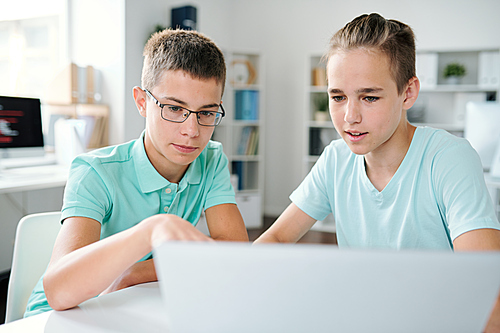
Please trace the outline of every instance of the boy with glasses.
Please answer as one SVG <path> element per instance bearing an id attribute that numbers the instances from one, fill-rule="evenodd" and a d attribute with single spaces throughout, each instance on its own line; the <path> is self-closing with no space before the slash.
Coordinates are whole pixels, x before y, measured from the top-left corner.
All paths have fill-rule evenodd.
<path id="1" fill-rule="evenodd" d="M 141 87 L 133 87 L 133 96 L 139 112 L 146 120 L 146 128 L 138 140 L 112 147 L 103 148 L 76 158 L 72 164 L 64 198 L 61 230 L 56 241 L 48 269 L 35 288 L 28 303 L 26 316 L 53 309 L 60 310 L 71 308 L 92 297 L 141 283 L 157 280 L 153 261 L 149 255 L 155 243 L 172 240 L 208 241 L 219 240 L 248 241 L 248 236 L 240 213 L 237 207 L 225 156 L 220 143 L 209 141 L 215 128 L 225 115 L 221 102 L 226 76 L 226 69 L 223 54 L 211 40 L 196 31 L 166 30 L 152 36 L 145 46 Z M 194 228 L 204 210 L 211 239 Z"/>
<path id="2" fill-rule="evenodd" d="M 256 242 L 297 242 L 318 220 L 322 220 L 332 212 L 335 220 L 339 247 L 401 249 L 468 250 L 500 250 L 500 226 L 485 184 L 479 157 L 467 141 L 440 130 L 424 127 L 416 127 L 407 122 L 406 111 L 412 107 L 418 96 L 420 85 L 415 73 L 415 45 L 413 32 L 409 26 L 394 20 L 388 20 L 376 14 L 358 16 L 332 37 L 326 58 L 330 112 L 335 128 L 344 140 L 335 140 L 325 149 L 315 165 L 299 187 L 289 196 L 292 202 L 277 220 Z M 500 332 L 500 300 L 488 323 L 487 332 Z"/>

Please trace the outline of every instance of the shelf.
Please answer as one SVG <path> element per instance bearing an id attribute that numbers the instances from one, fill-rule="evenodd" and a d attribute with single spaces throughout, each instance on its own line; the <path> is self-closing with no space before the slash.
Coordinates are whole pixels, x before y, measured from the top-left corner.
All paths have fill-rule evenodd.
<path id="1" fill-rule="evenodd" d="M 464 131 L 464 125 L 456 124 L 436 123 L 411 123 L 415 126 L 424 126 L 436 128 L 443 129 L 447 131 L 457 132 Z"/>
<path id="2" fill-rule="evenodd" d="M 235 126 L 260 126 L 260 121 L 258 120 L 232 120 L 232 125 Z"/>
<path id="3" fill-rule="evenodd" d="M 464 85 L 458 84 L 456 85 L 437 85 L 434 87 L 424 87 L 419 91 L 424 92 L 434 92 L 438 93 L 447 92 L 453 93 L 458 92 L 494 92 L 500 89 L 500 87 L 495 88 L 489 87 L 483 87 L 476 85 Z"/>
<path id="4" fill-rule="evenodd" d="M 261 90 L 261 86 L 259 85 L 254 85 L 256 84 L 251 85 L 243 84 L 233 84 L 232 87 L 232 89 L 236 91 L 239 90 Z"/>
<path id="5" fill-rule="evenodd" d="M 309 88 L 309 92 L 314 93 L 327 93 L 328 86 L 310 86 Z"/>
<path id="6" fill-rule="evenodd" d="M 232 155 L 228 157 L 228 158 L 233 161 L 240 161 L 245 162 L 252 161 L 259 162 L 257 161 L 261 160 L 261 155 Z"/>
<path id="7" fill-rule="evenodd" d="M 334 126 L 332 122 L 330 121 L 310 121 L 309 123 L 309 127 L 318 128 L 325 128 L 334 129 Z"/>

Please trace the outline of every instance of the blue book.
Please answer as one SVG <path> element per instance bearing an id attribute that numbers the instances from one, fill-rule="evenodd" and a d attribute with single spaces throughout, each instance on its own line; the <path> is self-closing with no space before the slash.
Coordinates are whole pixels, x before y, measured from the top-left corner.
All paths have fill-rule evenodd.
<path id="1" fill-rule="evenodd" d="M 259 92 L 255 90 L 238 90 L 235 94 L 235 120 L 257 120 L 258 118 Z"/>

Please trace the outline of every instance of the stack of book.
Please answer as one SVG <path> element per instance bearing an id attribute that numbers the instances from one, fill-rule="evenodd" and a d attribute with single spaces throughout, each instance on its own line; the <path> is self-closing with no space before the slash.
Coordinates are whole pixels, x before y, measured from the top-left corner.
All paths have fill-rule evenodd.
<path id="1" fill-rule="evenodd" d="M 258 140 L 259 138 L 258 127 L 250 126 L 245 126 L 242 130 L 240 139 L 237 150 L 237 155 L 258 155 Z"/>

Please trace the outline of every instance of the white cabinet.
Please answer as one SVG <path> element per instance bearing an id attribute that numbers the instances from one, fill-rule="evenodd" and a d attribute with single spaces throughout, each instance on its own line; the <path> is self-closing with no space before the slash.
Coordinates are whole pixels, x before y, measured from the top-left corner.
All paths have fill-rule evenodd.
<path id="1" fill-rule="evenodd" d="M 213 139 L 222 143 L 229 162 L 229 167 L 234 180 L 237 200 L 247 228 L 258 228 L 263 225 L 264 163 L 265 134 L 264 127 L 265 102 L 264 89 L 264 61 L 261 53 L 250 51 L 225 51 L 228 72 L 225 92 L 223 98 L 223 105 L 226 112 L 226 116 L 220 125 L 215 128 Z"/>

